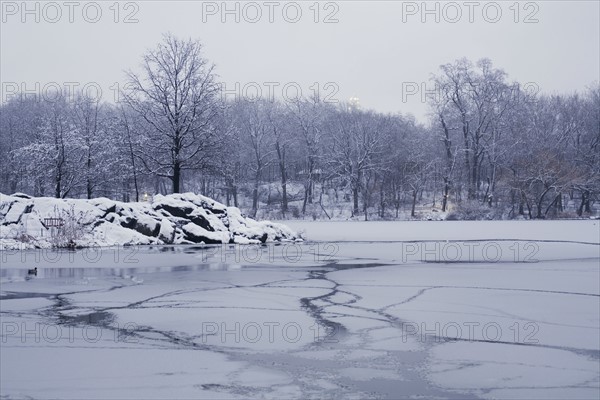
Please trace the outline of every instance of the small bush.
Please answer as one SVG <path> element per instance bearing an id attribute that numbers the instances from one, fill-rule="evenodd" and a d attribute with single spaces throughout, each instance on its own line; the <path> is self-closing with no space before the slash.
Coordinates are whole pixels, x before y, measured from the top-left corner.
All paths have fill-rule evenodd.
<path id="1" fill-rule="evenodd" d="M 297 219 L 298 218 L 300 217 L 300 211 L 299 207 L 290 205 L 288 208 L 289 212 L 291 212 L 292 216 Z"/>
<path id="2" fill-rule="evenodd" d="M 478 201 L 467 201 L 469 202 L 464 202 L 455 207 L 452 211 L 448 213 L 446 220 L 487 220 L 502 219 L 502 215 L 501 211 L 489 206 L 486 204 L 482 204 Z"/>
<path id="3" fill-rule="evenodd" d="M 57 206 L 54 209 L 54 218 L 59 218 L 63 220 L 63 224 L 60 228 L 51 228 L 57 231 L 52 235 L 51 240 L 52 246 L 56 248 L 70 248 L 72 249 L 77 247 L 76 241 L 81 239 L 86 233 L 89 233 L 89 227 L 84 224 L 88 213 L 81 212 L 77 213 L 74 209 L 74 204 L 68 209 L 58 210 Z"/>

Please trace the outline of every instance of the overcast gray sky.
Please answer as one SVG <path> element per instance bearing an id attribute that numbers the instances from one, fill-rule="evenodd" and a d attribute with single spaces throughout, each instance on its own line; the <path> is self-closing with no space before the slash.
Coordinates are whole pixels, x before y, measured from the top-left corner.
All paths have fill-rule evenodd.
<path id="1" fill-rule="evenodd" d="M 600 77 L 600 9 L 598 1 L 512 1 L 435 2 L 379 1 L 306 1 L 293 3 L 274 1 L 240 2 L 178 1 L 92 2 L 28 2 L 25 10 L 21 1 L 2 1 L 2 11 L 0 68 L 3 100 L 19 85 L 29 90 L 72 82 L 84 85 L 94 81 L 102 90 L 105 99 L 112 100 L 115 83 L 123 83 L 123 69 L 136 69 L 145 50 L 155 46 L 165 31 L 180 37 L 200 39 L 204 45 L 205 56 L 216 65 L 216 71 L 233 94 L 252 96 L 259 87 L 264 98 L 272 91 L 280 97 L 285 86 L 288 97 L 294 97 L 298 87 L 305 96 L 318 89 L 323 97 L 345 101 L 352 96 L 358 97 L 362 106 L 385 112 L 413 113 L 420 121 L 425 121 L 426 109 L 419 91 L 431 88 L 426 82 L 439 65 L 464 57 L 476 60 L 485 56 L 508 73 L 510 79 L 523 83 L 531 82 L 544 93 L 581 91 Z"/>

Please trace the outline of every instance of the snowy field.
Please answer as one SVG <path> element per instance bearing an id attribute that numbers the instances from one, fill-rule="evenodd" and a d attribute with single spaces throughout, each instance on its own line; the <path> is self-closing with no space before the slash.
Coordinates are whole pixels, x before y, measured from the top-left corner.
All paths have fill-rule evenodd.
<path id="1" fill-rule="evenodd" d="M 57 253 L 49 250 L 3 251 L 0 272 L 1 292 L 0 399 L 17 398 L 207 398 L 316 398 L 404 398 L 597 399 L 600 395 L 600 221 L 412 222 L 287 222 L 292 229 L 305 232 L 308 242 L 262 245 L 168 246 L 91 249 Z M 37 265 L 38 276 L 27 275 Z"/>

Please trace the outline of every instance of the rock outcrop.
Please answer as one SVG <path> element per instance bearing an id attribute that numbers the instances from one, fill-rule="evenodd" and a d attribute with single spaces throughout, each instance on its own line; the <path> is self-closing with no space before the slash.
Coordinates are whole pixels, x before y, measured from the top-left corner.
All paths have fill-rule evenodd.
<path id="1" fill-rule="evenodd" d="M 88 200 L 78 199 L 35 198 L 22 194 L 6 195 L 0 194 L 0 249 L 25 248 L 110 246 L 117 245 L 156 244 L 219 244 L 224 243 L 253 244 L 269 242 L 301 240 L 300 236 L 284 225 L 265 221 L 256 221 L 242 215 L 238 208 L 226 206 L 207 197 L 190 193 L 154 196 L 151 202 L 125 203 L 102 198 Z"/>

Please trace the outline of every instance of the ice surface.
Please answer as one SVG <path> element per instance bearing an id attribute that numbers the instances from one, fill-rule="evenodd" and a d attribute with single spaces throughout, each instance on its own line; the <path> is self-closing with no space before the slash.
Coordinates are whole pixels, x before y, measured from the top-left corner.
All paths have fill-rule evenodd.
<path id="1" fill-rule="evenodd" d="M 1 326 L 0 395 L 9 398 L 429 398 L 563 398 L 598 398 L 600 394 L 600 250 L 597 221 L 489 222 L 446 222 L 431 229 L 436 222 L 384 223 L 345 223 L 337 238 L 321 223 L 301 223 L 309 238 L 334 241 L 256 245 L 127 247 L 55 252 L 50 250 L 3 251 L 0 272 L 0 320 Z M 28 276 L 27 269 L 38 266 L 38 276 Z"/>
<path id="2" fill-rule="evenodd" d="M 600 243 L 600 220 L 581 220 L 487 221 L 375 221 L 371 222 L 343 221 L 319 221 L 311 222 L 290 220 L 284 222 L 288 227 L 300 232 L 304 231 L 308 240 L 337 242 L 338 241 L 421 241 L 428 240 L 432 241 L 451 240 L 498 240 L 502 239 L 539 241 L 543 240 L 562 241 L 575 241 Z"/>

